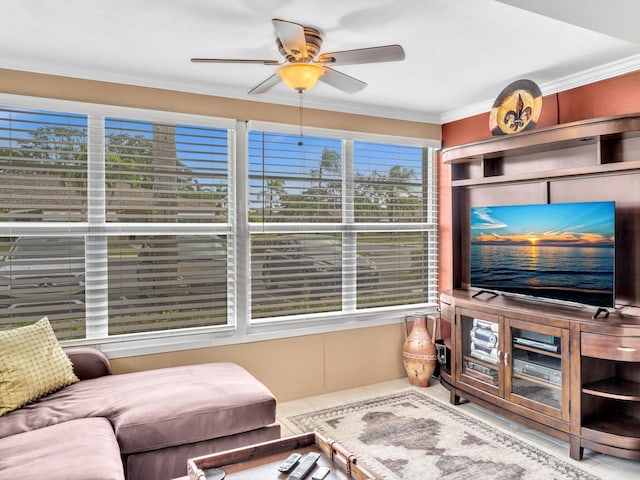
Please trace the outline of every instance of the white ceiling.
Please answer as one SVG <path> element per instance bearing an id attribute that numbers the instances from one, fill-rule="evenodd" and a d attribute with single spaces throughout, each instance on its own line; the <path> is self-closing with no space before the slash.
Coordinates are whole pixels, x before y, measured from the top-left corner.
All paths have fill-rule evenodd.
<path id="1" fill-rule="evenodd" d="M 636 25 L 640 14 L 640 1 L 631 0 L 200 0 L 5 0 L 2 4 L 3 25 L 0 31 L 0 67 L 194 92 L 297 106 L 298 94 L 280 85 L 260 96 L 246 96 L 247 91 L 274 73 L 274 66 L 190 63 L 190 57 L 281 59 L 275 45 L 272 18 L 279 18 L 318 28 L 324 32 L 323 53 L 397 43 L 405 47 L 406 59 L 401 62 L 343 66 L 335 69 L 369 83 L 362 92 L 345 94 L 322 83 L 304 95 L 305 106 L 419 121 L 446 122 L 489 110 L 496 96 L 512 81 L 523 78 L 535 81 L 545 95 L 640 68 L 640 30 Z"/>

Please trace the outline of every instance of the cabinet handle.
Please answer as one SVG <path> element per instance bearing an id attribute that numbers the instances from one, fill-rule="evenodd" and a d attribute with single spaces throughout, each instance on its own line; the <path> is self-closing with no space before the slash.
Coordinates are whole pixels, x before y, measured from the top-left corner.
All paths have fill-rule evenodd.
<path id="1" fill-rule="evenodd" d="M 505 352 L 504 357 L 504 364 L 505 366 L 509 366 L 509 360 L 510 356 L 509 352 Z"/>
<path id="2" fill-rule="evenodd" d="M 632 347 L 624 347 L 620 346 L 616 348 L 618 349 L 616 350 L 623 352 L 635 352 L 636 350 L 636 348 Z"/>

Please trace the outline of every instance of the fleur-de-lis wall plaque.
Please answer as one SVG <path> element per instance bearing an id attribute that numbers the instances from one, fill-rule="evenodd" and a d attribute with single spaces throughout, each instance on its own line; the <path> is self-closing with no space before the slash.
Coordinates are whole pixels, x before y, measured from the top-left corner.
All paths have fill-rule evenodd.
<path id="1" fill-rule="evenodd" d="M 497 98 L 490 113 L 489 125 L 492 134 L 497 135 L 512 134 L 532 129 L 536 126 L 538 120 L 542 109 L 542 96 L 539 87 L 533 82 L 529 80 L 523 79 L 512 83 L 505 88 Z"/>

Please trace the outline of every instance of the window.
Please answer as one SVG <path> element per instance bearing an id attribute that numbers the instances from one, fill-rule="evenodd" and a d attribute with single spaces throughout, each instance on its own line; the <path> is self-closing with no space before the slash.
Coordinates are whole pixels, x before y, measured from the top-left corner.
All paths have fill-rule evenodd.
<path id="1" fill-rule="evenodd" d="M 80 237 L 24 237 L 5 237 L 0 242 L 0 248 L 3 252 L 0 267 L 0 292 L 1 326 L 15 327 L 30 319 L 39 319 L 46 314 L 60 336 L 65 339 L 85 338 L 84 312 L 85 282 L 85 263 L 84 240 Z"/>
<path id="2" fill-rule="evenodd" d="M 117 222 L 169 223 L 227 223 L 228 188 L 228 130 L 205 127 L 167 124 L 147 121 L 107 118 L 105 124 L 106 213 L 108 221 Z"/>
<path id="3" fill-rule="evenodd" d="M 436 263 L 433 254 L 436 244 L 437 223 L 436 218 L 435 174 L 430 156 L 432 152 L 425 148 L 356 141 L 353 146 L 354 170 L 353 180 L 354 200 L 353 222 L 355 222 L 357 251 L 360 256 L 364 256 L 377 265 L 379 282 L 376 289 L 358 299 L 358 308 L 425 303 L 436 300 Z"/>
<path id="4" fill-rule="evenodd" d="M 139 345 L 148 340 L 170 343 L 179 338 L 242 338 L 322 324 L 329 328 L 350 318 L 376 322 L 389 309 L 401 311 L 436 303 L 437 238 L 434 150 L 425 146 L 376 142 L 340 134 L 306 136 L 301 147 L 298 135 L 261 129 L 247 131 L 245 124 L 193 116 L 93 106 L 85 114 L 6 107 L 0 110 L 0 330 L 31 323 L 47 314 L 59 339 L 79 343 L 110 343 Z"/>
<path id="5" fill-rule="evenodd" d="M 249 170 L 250 198 L 249 221 L 265 223 L 275 222 L 318 223 L 323 222 L 340 223 L 342 219 L 342 179 L 343 165 L 341 140 L 315 137 L 305 137 L 303 147 L 298 146 L 299 137 L 294 135 L 252 131 L 249 135 Z"/>
<path id="6" fill-rule="evenodd" d="M 227 324 L 227 238 L 211 235 L 137 235 L 133 236 L 109 236 L 108 244 L 109 335 L 220 325 Z"/>
<path id="7" fill-rule="evenodd" d="M 299 136 L 253 130 L 249 135 L 249 216 L 251 231 L 252 292 L 251 315 L 256 320 L 301 315 L 352 312 L 369 308 L 422 304 L 435 301 L 436 282 L 433 255 L 436 232 L 434 193 L 435 178 L 429 149 L 425 148 L 306 136 L 303 146 L 298 146 Z"/>
<path id="8" fill-rule="evenodd" d="M 2 209 L 0 241 L 0 328 L 16 326 L 48 314 L 58 338 L 67 340 L 224 325 L 229 324 L 228 280 L 232 271 L 229 218 L 230 138 L 228 129 L 155 121 L 4 108 L 0 118 L 1 140 L 0 173 Z"/>
<path id="9" fill-rule="evenodd" d="M 116 118 L 106 118 L 105 123 L 105 156 L 106 216 L 108 223 L 121 223 L 120 230 L 127 235 L 109 235 L 107 239 L 108 263 L 109 335 L 180 329 L 227 324 L 228 267 L 227 262 L 227 245 L 229 189 L 229 141 L 227 129 Z M 149 225 L 142 228 L 137 224 L 152 224 L 157 229 L 155 234 L 147 234 Z M 213 235 L 211 224 L 217 224 L 219 234 Z M 166 224 L 173 224 L 169 231 Z"/>
<path id="10" fill-rule="evenodd" d="M 64 113 L 0 107 L 0 203 L 3 221 L 41 222 L 86 221 L 87 191 L 87 116 Z"/>
<path id="11" fill-rule="evenodd" d="M 77 226 L 87 221 L 87 153 L 88 121 L 86 115 L 4 107 L 0 109 L 0 221 L 3 227 L 0 233 L 0 328 L 12 328 L 48 315 L 52 325 L 62 339 L 85 338 L 85 321 L 84 290 L 85 286 L 84 253 L 84 238 L 75 232 Z"/>

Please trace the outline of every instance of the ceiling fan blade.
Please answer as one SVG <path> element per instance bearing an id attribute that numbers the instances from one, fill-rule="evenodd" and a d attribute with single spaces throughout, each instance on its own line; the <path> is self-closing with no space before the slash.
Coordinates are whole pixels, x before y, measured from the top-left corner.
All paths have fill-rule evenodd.
<path id="1" fill-rule="evenodd" d="M 280 78 L 275 74 L 273 74 L 265 80 L 256 86 L 247 93 L 251 95 L 264 93 L 272 88 L 280 82 Z"/>
<path id="2" fill-rule="evenodd" d="M 296 57 L 307 58 L 306 39 L 304 29 L 302 25 L 287 21 L 278 19 L 273 19 L 272 22 L 280 41 L 286 52 L 295 56 Z"/>
<path id="3" fill-rule="evenodd" d="M 383 62 L 399 61 L 405 59 L 405 52 L 401 45 L 390 45 L 349 50 L 322 54 L 318 59 L 318 63 L 331 63 L 335 65 L 346 65 Z"/>
<path id="4" fill-rule="evenodd" d="M 325 67 L 325 74 L 318 78 L 321 81 L 331 86 L 347 93 L 357 93 L 366 87 L 368 84 L 355 78 L 327 67 Z"/>
<path id="5" fill-rule="evenodd" d="M 253 64 L 274 65 L 278 65 L 280 62 L 276 60 L 270 60 L 248 59 L 225 59 L 203 58 L 191 58 L 191 62 L 198 63 L 224 63 L 247 64 Z"/>

